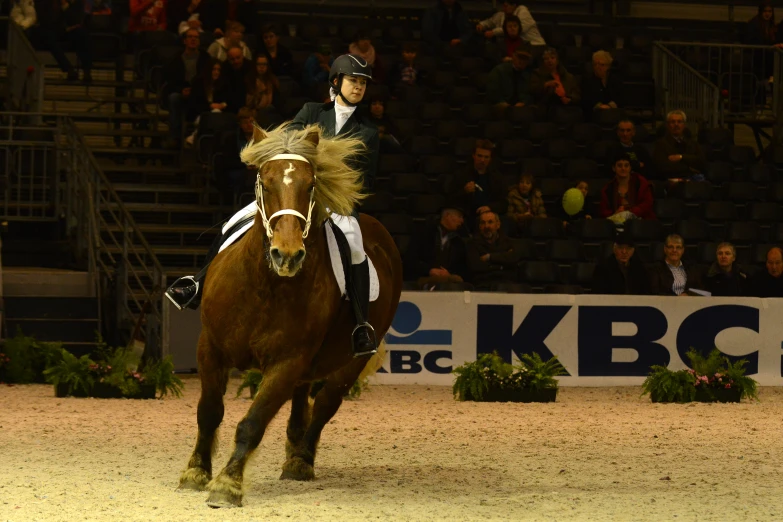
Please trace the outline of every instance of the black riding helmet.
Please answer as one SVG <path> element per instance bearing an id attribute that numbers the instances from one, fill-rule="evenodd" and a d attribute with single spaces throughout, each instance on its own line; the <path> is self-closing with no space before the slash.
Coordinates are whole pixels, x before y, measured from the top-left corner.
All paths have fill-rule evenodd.
<path id="1" fill-rule="evenodd" d="M 355 106 L 356 104 L 350 102 L 343 96 L 341 91 L 343 78 L 345 75 L 359 77 L 364 77 L 372 81 L 372 70 L 368 63 L 360 56 L 352 54 L 344 54 L 335 59 L 331 67 L 329 77 L 329 84 L 334 87 L 338 96 L 342 98 L 344 103 L 350 106 Z M 335 86 L 334 82 L 334 78 L 338 78 Z"/>

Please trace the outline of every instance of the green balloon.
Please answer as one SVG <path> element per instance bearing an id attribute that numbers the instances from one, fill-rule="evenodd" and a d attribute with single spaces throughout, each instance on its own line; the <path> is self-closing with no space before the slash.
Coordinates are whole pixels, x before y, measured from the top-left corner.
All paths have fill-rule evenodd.
<path id="1" fill-rule="evenodd" d="M 583 209 L 584 203 L 584 195 L 578 188 L 571 188 L 564 193 L 562 201 L 563 208 L 568 215 L 571 216 L 578 214 Z"/>

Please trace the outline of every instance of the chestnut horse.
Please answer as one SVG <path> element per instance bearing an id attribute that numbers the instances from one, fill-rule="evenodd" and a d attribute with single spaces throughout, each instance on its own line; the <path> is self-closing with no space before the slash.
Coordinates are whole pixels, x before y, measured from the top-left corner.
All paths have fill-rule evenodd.
<path id="1" fill-rule="evenodd" d="M 202 327 L 197 351 L 201 388 L 197 414 L 198 432 L 195 449 L 180 479 L 180 488 L 210 491 L 207 502 L 212 507 L 241 506 L 244 466 L 262 439 L 266 426 L 289 398 L 293 402 L 287 428 L 286 458 L 280 479 L 307 480 L 314 479 L 314 460 L 321 431 L 339 408 L 345 395 L 368 363 L 368 358 L 353 359 L 351 340 L 354 319 L 348 302 L 343 300 L 331 266 L 324 223 L 330 211 L 347 216 L 361 199 L 362 175 L 350 166 L 353 157 L 363 151 L 363 142 L 352 138 L 324 138 L 318 125 L 295 131 L 285 125 L 267 133 L 256 127 L 252 142 L 240 153 L 244 163 L 258 167 L 256 186 L 257 210 L 254 225 L 241 239 L 221 252 L 213 261 L 207 274 L 201 306 Z M 360 222 L 365 248 L 378 273 L 380 288 L 378 299 L 370 304 L 369 320 L 381 340 L 389 328 L 399 301 L 402 284 L 402 271 L 399 251 L 386 229 L 374 218 L 361 214 Z M 224 415 L 223 400 L 231 368 L 245 369 L 259 367 L 264 377 L 246 416 L 236 427 L 235 448 L 225 468 L 212 479 L 212 460 L 216 431 Z M 313 380 L 326 380 L 311 403 L 309 395 Z"/>

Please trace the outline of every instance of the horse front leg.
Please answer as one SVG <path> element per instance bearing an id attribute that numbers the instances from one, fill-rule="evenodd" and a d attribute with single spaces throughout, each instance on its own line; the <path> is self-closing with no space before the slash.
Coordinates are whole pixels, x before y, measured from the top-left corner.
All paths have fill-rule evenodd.
<path id="1" fill-rule="evenodd" d="M 244 468 L 250 456 L 260 443 L 268 424 L 287 400 L 291 398 L 297 382 L 303 373 L 304 363 L 298 360 L 283 362 L 266 370 L 264 377 L 247 415 L 238 423 L 235 439 L 235 448 L 225 468 L 206 486 L 210 493 L 207 502 L 210 507 L 238 507 L 242 505 L 243 493 L 242 489 Z"/>
<path id="2" fill-rule="evenodd" d="M 295 388 L 292 398 L 291 412 L 287 428 L 286 455 L 286 461 L 283 466 L 283 471 L 280 480 L 314 480 L 313 463 L 313 456 L 307 453 L 306 447 L 303 443 L 305 432 L 310 422 L 312 407 L 309 396 L 312 383 L 305 383 Z"/>
<path id="3" fill-rule="evenodd" d="M 201 384 L 202 389 L 197 411 L 198 432 L 196 446 L 186 469 L 181 475 L 178 489 L 187 489 L 199 491 L 203 491 L 208 483 L 212 478 L 212 458 L 216 445 L 216 432 L 223 419 L 224 413 L 223 397 L 226 391 L 229 375 L 228 371 L 216 364 L 211 352 L 209 344 L 204 335 L 199 338 L 199 365 Z"/>

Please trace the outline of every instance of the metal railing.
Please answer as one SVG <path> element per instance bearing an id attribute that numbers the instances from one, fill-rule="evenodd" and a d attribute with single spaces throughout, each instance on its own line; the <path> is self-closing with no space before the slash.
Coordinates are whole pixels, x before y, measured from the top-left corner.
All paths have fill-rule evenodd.
<path id="1" fill-rule="evenodd" d="M 721 109 L 720 91 L 718 86 L 702 75 L 667 48 L 660 42 L 654 42 L 652 51 L 653 69 L 653 76 L 656 86 L 656 114 L 660 117 L 664 117 L 669 111 L 677 109 L 685 111 L 690 121 L 708 127 L 717 127 L 723 125 L 723 113 Z"/>
<path id="2" fill-rule="evenodd" d="M 44 90 L 44 65 L 38 58 L 34 49 L 25 35 L 24 30 L 13 22 L 8 21 L 8 60 L 7 69 L 9 96 L 13 110 L 40 113 L 42 106 Z"/>
<path id="3" fill-rule="evenodd" d="M 677 58 L 700 75 L 704 82 L 716 87 L 720 94 L 720 106 L 723 121 L 730 122 L 774 121 L 781 108 L 783 100 L 780 81 L 769 81 L 773 78 L 780 79 L 781 67 L 783 63 L 783 50 L 771 46 L 684 42 L 656 42 L 654 47 L 660 55 L 664 49 Z"/>

